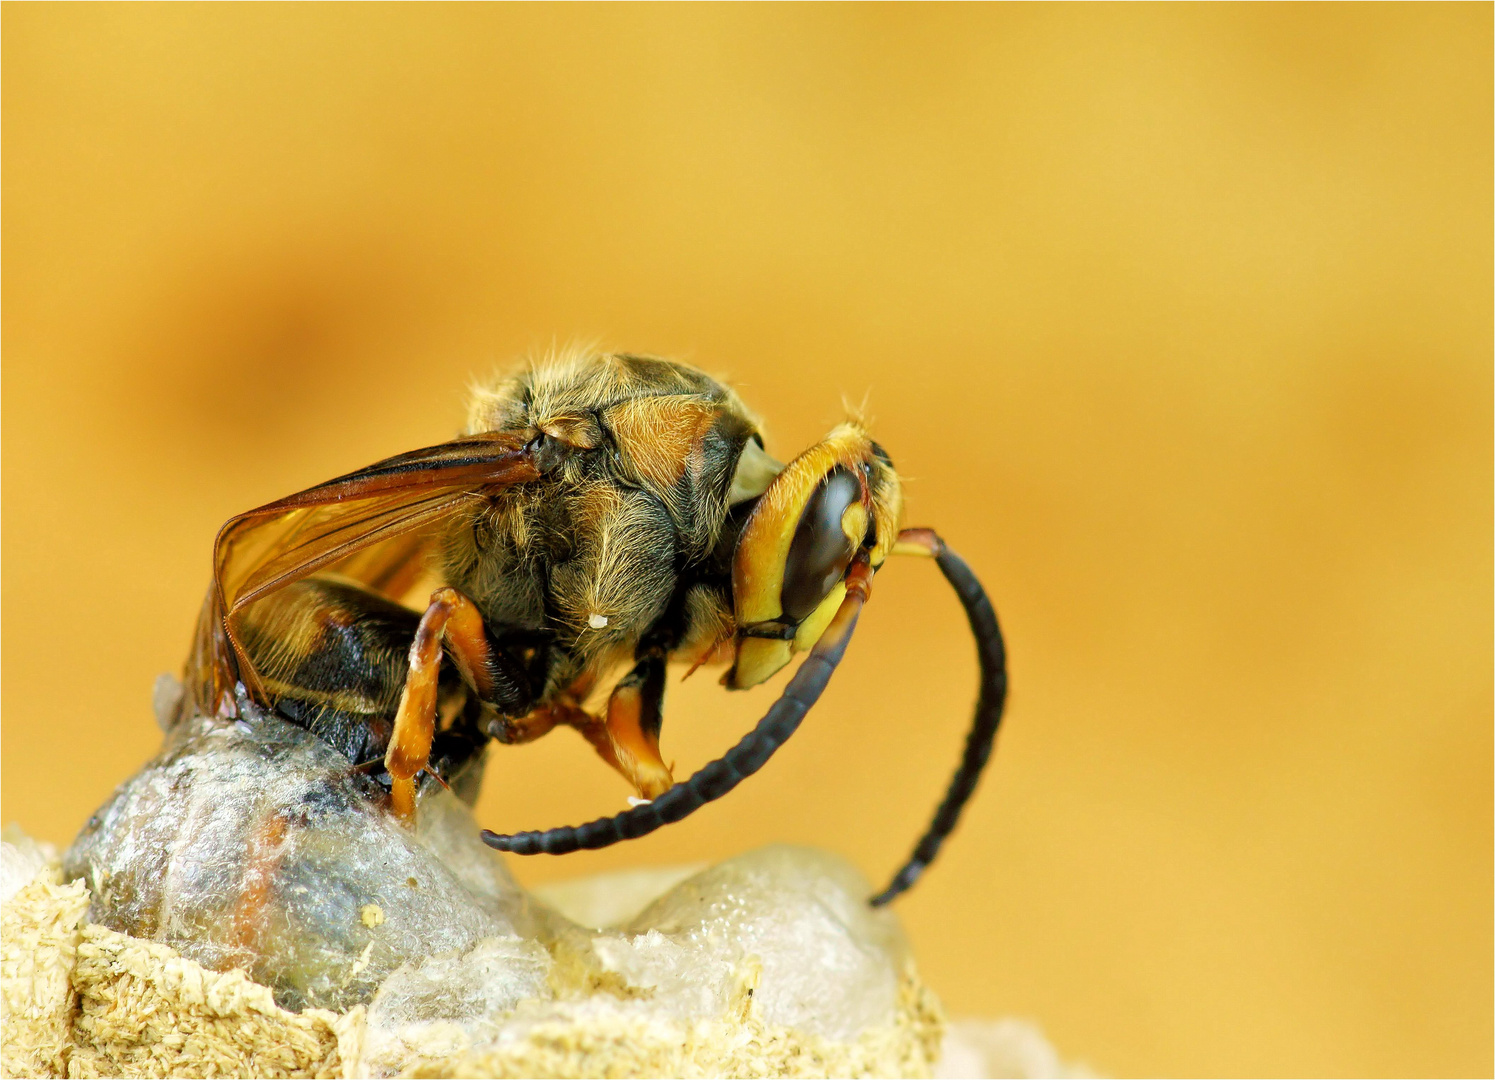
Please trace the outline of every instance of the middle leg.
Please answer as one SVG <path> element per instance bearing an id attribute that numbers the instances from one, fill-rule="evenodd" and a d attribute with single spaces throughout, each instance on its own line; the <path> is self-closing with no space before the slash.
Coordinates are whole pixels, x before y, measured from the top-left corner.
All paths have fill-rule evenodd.
<path id="1" fill-rule="evenodd" d="M 414 813 L 415 779 L 428 764 L 436 722 L 440 667 L 443 654 L 448 654 L 481 700 L 511 712 L 524 712 L 533 697 L 524 669 L 491 645 L 481 616 L 473 602 L 455 588 L 445 587 L 433 592 L 430 604 L 421 618 L 409 650 L 409 668 L 385 757 L 385 767 L 390 776 L 392 806 L 396 814 L 408 820 Z"/>

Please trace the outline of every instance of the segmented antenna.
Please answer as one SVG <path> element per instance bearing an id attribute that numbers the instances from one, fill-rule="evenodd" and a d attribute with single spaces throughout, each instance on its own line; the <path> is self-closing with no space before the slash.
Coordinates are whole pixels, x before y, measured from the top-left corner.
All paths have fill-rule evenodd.
<path id="1" fill-rule="evenodd" d="M 679 821 L 709 802 L 720 798 L 761 768 L 794 733 L 810 707 L 815 704 L 842 658 L 865 599 L 865 588 L 851 588 L 829 626 L 759 724 L 722 757 L 713 761 L 654 800 L 618 814 L 579 825 L 510 834 L 482 831 L 482 840 L 495 849 L 521 854 L 564 854 L 580 849 L 595 849 L 648 834 L 666 824 Z"/>
<path id="2" fill-rule="evenodd" d="M 763 766 L 797 729 L 810 707 L 815 704 L 843 656 L 866 596 L 862 589 L 850 589 L 834 619 L 765 716 L 736 746 L 651 802 L 578 826 L 501 835 L 484 829 L 481 839 L 494 849 L 520 854 L 564 854 L 581 849 L 594 849 L 646 835 L 666 824 L 681 820 L 708 802 L 722 797 Z M 928 829 L 889 885 L 869 902 L 882 907 L 911 886 L 935 858 L 976 787 L 992 749 L 1006 698 L 1005 648 L 993 606 L 970 567 L 932 532 L 914 529 L 904 534 L 929 549 L 962 603 L 976 641 L 980 668 L 980 690 L 973 722 L 960 764 Z"/>
<path id="3" fill-rule="evenodd" d="M 904 866 L 896 873 L 887 887 L 869 902 L 880 907 L 911 887 L 937 855 L 945 838 L 952 832 L 988 761 L 1003 711 L 1007 689 L 1004 644 L 993 606 L 977 578 L 966 563 L 931 532 L 921 530 L 941 570 L 961 600 L 976 642 L 980 667 L 980 690 L 972 726 L 967 738 L 961 762 L 930 825 Z"/>

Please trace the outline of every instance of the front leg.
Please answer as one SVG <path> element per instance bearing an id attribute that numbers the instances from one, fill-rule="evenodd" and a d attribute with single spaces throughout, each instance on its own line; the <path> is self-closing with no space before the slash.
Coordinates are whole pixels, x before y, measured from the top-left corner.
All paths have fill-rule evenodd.
<path id="1" fill-rule="evenodd" d="M 544 735 L 557 726 L 568 726 L 579 732 L 605 761 L 626 778 L 643 798 L 651 800 L 674 785 L 670 769 L 661 761 L 658 748 L 665 680 L 665 662 L 662 655 L 647 655 L 613 688 L 604 717 L 595 716 L 580 707 L 593 682 L 589 675 L 522 717 L 499 717 L 489 723 L 488 732 L 503 743 L 524 743 Z"/>
<path id="2" fill-rule="evenodd" d="M 659 746 L 666 675 L 666 663 L 663 654 L 653 654 L 644 657 L 615 687 L 610 697 L 604 726 L 615 766 L 635 787 L 642 798 L 652 800 L 671 788 L 674 782 L 671 771 L 660 758 Z"/>
<path id="3" fill-rule="evenodd" d="M 609 699 L 605 717 L 595 717 L 578 708 L 567 708 L 556 713 L 555 720 L 577 729 L 603 759 L 626 778 L 644 799 L 651 800 L 673 787 L 671 770 L 661 759 L 658 745 L 661 726 L 666 667 L 663 653 L 651 653 L 643 657 L 616 685 Z"/>

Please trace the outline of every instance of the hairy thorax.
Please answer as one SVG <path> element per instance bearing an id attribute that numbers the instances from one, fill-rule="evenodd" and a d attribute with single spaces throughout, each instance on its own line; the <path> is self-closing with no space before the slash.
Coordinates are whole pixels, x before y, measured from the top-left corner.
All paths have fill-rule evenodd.
<path id="1" fill-rule="evenodd" d="M 729 559 L 741 524 L 729 511 L 727 497 L 733 463 L 756 424 L 730 391 L 705 376 L 642 358 L 623 357 L 598 367 L 531 371 L 478 394 L 472 418 L 473 430 L 513 432 L 535 448 L 546 469 L 542 481 L 479 500 L 444 538 L 441 575 L 473 600 L 489 624 L 531 633 L 546 654 L 540 698 L 599 678 L 649 648 L 690 663 L 704 662 L 733 631 Z"/>

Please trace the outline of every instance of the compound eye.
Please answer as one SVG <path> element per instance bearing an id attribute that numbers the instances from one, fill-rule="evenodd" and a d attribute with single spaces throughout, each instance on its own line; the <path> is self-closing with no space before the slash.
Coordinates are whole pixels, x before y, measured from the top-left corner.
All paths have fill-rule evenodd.
<path id="1" fill-rule="evenodd" d="M 781 605 L 785 618 L 797 624 L 813 613 L 842 577 L 865 536 L 867 517 L 862 501 L 862 484 L 849 469 L 839 465 L 827 475 L 806 504 L 790 546 L 783 576 Z"/>

